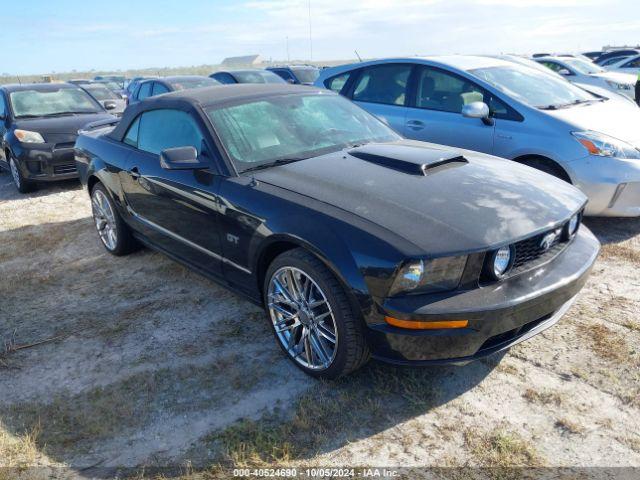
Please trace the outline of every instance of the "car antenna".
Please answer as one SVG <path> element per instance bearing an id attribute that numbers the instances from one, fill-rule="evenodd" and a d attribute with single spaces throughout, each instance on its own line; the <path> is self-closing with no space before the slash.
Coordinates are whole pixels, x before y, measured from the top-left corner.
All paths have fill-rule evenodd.
<path id="1" fill-rule="evenodd" d="M 354 50 L 355 53 L 360 63 L 362 63 L 362 60 L 360 56 L 357 51 L 358 50 Z"/>

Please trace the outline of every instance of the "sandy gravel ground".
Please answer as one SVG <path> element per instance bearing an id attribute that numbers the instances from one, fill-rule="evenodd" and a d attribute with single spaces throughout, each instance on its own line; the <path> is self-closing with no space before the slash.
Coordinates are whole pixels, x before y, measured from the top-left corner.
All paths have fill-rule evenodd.
<path id="1" fill-rule="evenodd" d="M 92 476 L 92 468 L 191 465 L 194 472 L 214 472 L 217 465 L 504 466 L 640 466 L 640 220 L 604 219 L 586 221 L 605 246 L 592 276 L 575 305 L 558 325 L 503 355 L 463 367 L 401 369 L 374 363 L 351 377 L 332 383 L 311 381 L 285 360 L 272 338 L 262 311 L 234 294 L 190 272 L 157 253 L 144 250 L 120 259 L 106 254 L 93 230 L 87 195 L 75 181 L 46 187 L 28 195 L 18 195 L 5 172 L 0 182 L 0 467 L 67 466 L 79 476 Z"/>

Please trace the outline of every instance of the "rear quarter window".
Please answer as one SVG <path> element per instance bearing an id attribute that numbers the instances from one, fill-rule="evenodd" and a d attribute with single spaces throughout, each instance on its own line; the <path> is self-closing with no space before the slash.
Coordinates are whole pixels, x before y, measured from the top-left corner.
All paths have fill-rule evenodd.
<path id="1" fill-rule="evenodd" d="M 124 143 L 137 148 L 138 140 L 138 136 L 140 120 L 140 116 L 139 115 L 133 123 L 132 123 L 123 139 Z"/>
<path id="2" fill-rule="evenodd" d="M 142 100 L 151 96 L 152 86 L 153 82 L 148 82 L 141 84 L 141 85 L 138 92 L 137 97 L 138 100 Z"/>
<path id="3" fill-rule="evenodd" d="M 325 87 L 337 93 L 340 93 L 346 84 L 353 72 L 347 72 L 342 74 L 328 78 L 324 83 Z"/>

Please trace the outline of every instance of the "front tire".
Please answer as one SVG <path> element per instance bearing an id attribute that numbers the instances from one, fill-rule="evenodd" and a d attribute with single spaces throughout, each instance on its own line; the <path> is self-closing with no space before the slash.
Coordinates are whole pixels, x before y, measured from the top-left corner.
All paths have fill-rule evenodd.
<path id="1" fill-rule="evenodd" d="M 532 158 L 525 158 L 519 162 L 530 167 L 536 169 L 560 179 L 570 184 L 572 183 L 567 173 L 558 165 L 552 162 L 542 158 L 530 157 Z"/>
<path id="2" fill-rule="evenodd" d="M 31 192 L 35 187 L 34 183 L 24 179 L 24 178 L 14 158 L 10 156 L 9 159 L 9 166 L 11 175 L 15 186 L 18 192 L 25 194 Z"/>
<path id="3" fill-rule="evenodd" d="M 91 192 L 91 199 L 94 222 L 99 236 L 102 243 L 108 252 L 116 256 L 122 256 L 128 254 L 134 249 L 135 243 L 130 230 L 118 212 L 107 189 L 100 183 L 96 183 Z"/>
<path id="4" fill-rule="evenodd" d="M 264 303 L 268 312 L 276 341 L 294 364 L 310 376 L 332 379 L 349 374 L 363 365 L 369 358 L 369 350 L 365 340 L 362 321 L 353 310 L 344 289 L 338 280 L 319 259 L 299 247 L 281 254 L 271 263 L 265 276 L 264 293 Z"/>

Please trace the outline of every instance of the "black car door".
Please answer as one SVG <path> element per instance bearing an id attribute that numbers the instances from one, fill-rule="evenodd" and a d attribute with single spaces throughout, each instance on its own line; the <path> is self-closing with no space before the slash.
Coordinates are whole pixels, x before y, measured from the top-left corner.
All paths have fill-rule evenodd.
<path id="1" fill-rule="evenodd" d="M 151 242 L 176 256 L 209 273 L 221 274 L 220 238 L 217 215 L 220 208 L 216 194 L 220 178 L 216 173 L 215 161 L 202 134 L 203 130 L 191 114 L 184 111 L 171 109 L 160 109 L 143 112 L 132 124 L 123 141 L 133 147 L 128 162 L 127 172 L 122 182 L 129 210 L 139 228 Z M 160 167 L 160 154 L 164 149 L 191 146 L 197 149 L 201 161 L 209 163 L 212 168 L 189 170 L 168 170 Z"/>

